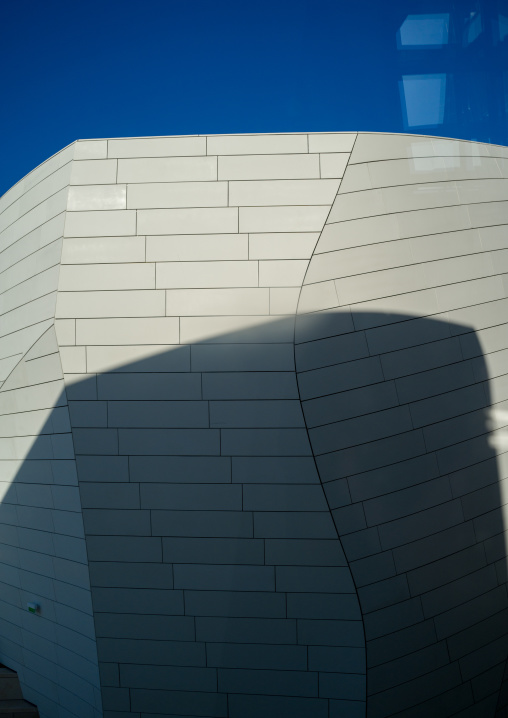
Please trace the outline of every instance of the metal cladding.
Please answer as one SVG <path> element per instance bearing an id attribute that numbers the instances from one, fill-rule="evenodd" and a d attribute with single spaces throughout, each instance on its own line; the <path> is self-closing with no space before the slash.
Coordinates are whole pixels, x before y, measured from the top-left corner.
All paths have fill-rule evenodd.
<path id="1" fill-rule="evenodd" d="M 0 199 L 0 661 L 19 673 L 25 699 L 37 704 L 41 718 L 209 718 L 490 717 L 505 711 L 504 671 L 508 648 L 505 521 L 508 427 L 508 148 L 425 136 L 354 133 L 295 134 L 167 137 L 77 141 L 37 168 Z"/>

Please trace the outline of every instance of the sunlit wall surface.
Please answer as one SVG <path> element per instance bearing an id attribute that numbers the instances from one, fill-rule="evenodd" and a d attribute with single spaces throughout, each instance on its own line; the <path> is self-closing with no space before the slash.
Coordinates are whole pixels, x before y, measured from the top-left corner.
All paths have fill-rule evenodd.
<path id="1" fill-rule="evenodd" d="M 504 0 L 463 0 L 459 2 L 443 2 L 433 3 L 411 2 L 405 4 L 405 15 L 396 34 L 400 75 L 399 86 L 403 126 L 405 130 L 508 144 L 508 3 Z"/>
<path id="2" fill-rule="evenodd" d="M 19 673 L 25 697 L 38 705 L 41 718 L 172 718 L 179 716 L 226 718 L 386 718 L 390 716 L 489 717 L 506 708 L 503 680 L 508 649 L 505 526 L 508 406 L 508 151 L 505 147 L 414 135 L 300 134 L 166 137 L 78 141 L 42 165 L 0 199 L 0 473 L 3 499 L 0 508 L 0 660 Z M 441 17 L 429 20 L 428 38 L 445 38 Z M 412 23 L 401 31 L 401 42 L 415 41 Z M 28 602 L 40 605 L 39 614 L 26 611 Z"/>

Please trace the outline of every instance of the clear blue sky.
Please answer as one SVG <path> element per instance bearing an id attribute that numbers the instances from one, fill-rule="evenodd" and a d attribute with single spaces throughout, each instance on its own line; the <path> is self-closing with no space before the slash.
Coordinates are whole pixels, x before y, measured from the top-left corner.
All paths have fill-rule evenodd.
<path id="1" fill-rule="evenodd" d="M 172 134 L 363 130 L 422 133 L 471 138 L 508 145 L 508 0 L 290 0 L 258 0 L 254 3 L 237 0 L 66 0 L 4 0 L 0 4 L 0 55 L 2 71 L 0 82 L 0 194 L 53 153 L 78 138 Z"/>

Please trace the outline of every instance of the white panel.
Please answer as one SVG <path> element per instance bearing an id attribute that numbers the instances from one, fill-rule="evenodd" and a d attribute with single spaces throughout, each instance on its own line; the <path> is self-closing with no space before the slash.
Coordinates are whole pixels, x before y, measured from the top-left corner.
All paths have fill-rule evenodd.
<path id="1" fill-rule="evenodd" d="M 190 288 L 235 287 L 253 287 L 258 285 L 258 263 L 254 261 L 236 262 L 238 261 L 218 262 L 177 262 L 157 263 L 157 288 Z"/>
<path id="2" fill-rule="evenodd" d="M 321 178 L 342 178 L 344 174 L 349 158 L 349 153 L 330 153 L 328 154 L 321 154 L 320 156 Z"/>
<path id="3" fill-rule="evenodd" d="M 66 217 L 65 228 L 65 236 L 70 237 L 113 236 L 131 235 L 136 234 L 136 212 L 127 210 L 118 210 L 116 211 L 102 211 L 76 212 L 68 213 Z"/>
<path id="4" fill-rule="evenodd" d="M 194 234 L 207 232 L 211 234 L 216 233 L 230 233 L 238 231 L 238 210 L 234 208 L 211 208 L 199 209 L 170 209 L 148 210 L 138 210 L 138 233 L 147 235 L 156 234 Z"/>
<path id="5" fill-rule="evenodd" d="M 270 288 L 270 314 L 275 315 L 292 315 L 296 313 L 300 292 L 300 287 L 289 287 L 285 288 Z"/>
<path id="6" fill-rule="evenodd" d="M 351 152 L 357 136 L 356 133 L 332 133 L 324 134 L 309 134 L 309 152 Z"/>
<path id="7" fill-rule="evenodd" d="M 145 238 L 134 236 L 100 237 L 66 238 L 63 243 L 61 264 L 88 264 L 132 262 L 143 262 L 145 258 Z"/>
<path id="8" fill-rule="evenodd" d="M 320 178 L 318 154 L 310 155 L 301 155 L 282 154 L 280 155 L 256 155 L 222 156 L 218 158 L 218 178 L 232 180 L 259 180 L 282 179 L 297 179 Z"/>
<path id="9" fill-rule="evenodd" d="M 74 147 L 74 160 L 102 159 L 107 157 L 107 140 L 89 140 L 87 141 L 77 141 Z"/>
<path id="10" fill-rule="evenodd" d="M 329 207 L 316 206 L 302 207 L 282 207 L 239 208 L 240 215 L 239 232 L 294 232 L 321 231 L 329 211 Z"/>
<path id="11" fill-rule="evenodd" d="M 112 291 L 58 292 L 56 307 L 56 318 L 95 317 L 114 317 L 165 316 L 165 297 L 163 291 L 154 291 L 132 290 L 130 291 Z"/>
<path id="12" fill-rule="evenodd" d="M 118 182 L 136 183 L 145 182 L 209 181 L 217 180 L 217 157 L 179 157 L 173 158 L 131 159 L 118 160 Z"/>
<path id="13" fill-rule="evenodd" d="M 261 154 L 302 153 L 307 153 L 308 149 L 307 144 L 307 135 L 303 134 L 299 135 L 270 135 L 241 135 L 219 136 L 209 136 L 207 142 L 208 143 L 207 152 L 210 155 L 238 155 Z"/>
<path id="14" fill-rule="evenodd" d="M 142 344 L 174 344 L 179 342 L 178 319 L 172 317 L 152 318 L 148 317 L 143 319 L 133 318 L 125 319 L 121 318 L 115 319 L 106 318 L 102 319 L 77 319 L 76 324 L 76 342 L 81 345 L 120 345 L 125 344 L 129 345 Z"/>
<path id="15" fill-rule="evenodd" d="M 59 291 L 66 292 L 89 290 L 103 290 L 146 289 L 155 288 L 155 263 L 128 263 L 126 264 L 71 265 L 62 266 L 60 270 Z"/>
<path id="16" fill-rule="evenodd" d="M 268 343 L 291 342 L 293 337 L 294 327 L 293 322 L 282 322 L 276 317 L 271 318 L 266 316 L 250 317 L 184 317 L 180 320 L 181 328 L 181 343 L 205 342 L 218 343 L 253 343 L 264 342 Z"/>
<path id="17" fill-rule="evenodd" d="M 333 180 L 277 180 L 271 181 L 267 180 L 262 182 L 258 181 L 229 182 L 229 205 L 235 206 L 303 205 L 301 204 L 313 205 L 326 204 L 331 205 L 338 189 L 339 183 Z"/>
<path id="18" fill-rule="evenodd" d="M 173 182 L 171 183 L 158 183 L 130 184 L 128 188 L 128 195 L 127 204 L 128 208 L 166 208 L 189 207 L 219 207 L 228 205 L 228 182 Z"/>
<path id="19" fill-rule="evenodd" d="M 69 191 L 67 209 L 69 211 L 103 210 L 126 209 L 126 185 L 87 185 L 81 186 L 70 187 Z"/>
<path id="20" fill-rule="evenodd" d="M 248 234 L 215 234 L 211 236 L 205 234 L 201 235 L 181 235 L 146 237 L 146 261 L 189 261 L 228 260 L 248 259 Z"/>
<path id="21" fill-rule="evenodd" d="M 112 158 L 181 156 L 202 155 L 206 154 L 206 137 L 163 137 L 161 138 L 140 138 L 114 139 L 108 141 L 108 156 Z"/>
<path id="22" fill-rule="evenodd" d="M 115 184 L 117 180 L 117 160 L 103 159 L 105 160 L 85 160 L 73 162 L 70 183 L 72 185 L 78 185 Z"/>
<path id="23" fill-rule="evenodd" d="M 166 316 L 172 316 L 243 315 L 257 315 L 269 313 L 269 289 L 177 289 L 166 291 Z"/>
<path id="24" fill-rule="evenodd" d="M 249 255 L 250 259 L 310 259 L 317 241 L 319 237 L 319 233 L 307 232 L 309 233 L 283 233 L 249 234 Z"/>
<path id="25" fill-rule="evenodd" d="M 308 264 L 308 260 L 269 260 L 269 261 L 259 261 L 259 286 L 266 286 L 281 287 L 288 286 L 301 286 Z"/>

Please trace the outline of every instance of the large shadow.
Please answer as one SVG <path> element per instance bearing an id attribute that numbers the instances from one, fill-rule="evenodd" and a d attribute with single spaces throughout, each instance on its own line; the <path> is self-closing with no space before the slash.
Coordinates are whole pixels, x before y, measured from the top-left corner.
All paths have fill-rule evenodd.
<path id="1" fill-rule="evenodd" d="M 2 579 L 9 586 L 9 551 L 16 548 L 16 522 L 22 513 L 23 486 L 46 483 L 40 462 L 50 460 L 48 436 L 59 433 L 61 411 L 68 404 L 86 542 L 104 716 L 290 717 L 479 716 L 503 715 L 502 678 L 508 649 L 505 528 L 503 516 L 507 414 L 502 326 L 487 358 L 472 327 L 429 318 L 369 313 L 330 312 L 297 318 L 284 319 L 219 336 L 210 336 L 127 363 L 94 347 L 87 355 L 89 377 L 69 385 L 40 436 L 36 438 L 3 501 L 12 518 L 5 522 Z M 19 611 L 2 622 L 13 627 L 7 643 L 37 653 L 34 620 L 43 625 L 49 596 L 34 591 L 30 598 L 41 605 L 41 616 L 30 616 L 31 628 L 19 626 Z M 39 527 L 40 566 L 31 569 L 42 573 L 50 525 Z M 23 652 L 11 647 L 0 659 L 16 668 L 23 664 Z M 19 588 L 14 583 L 4 605 L 19 603 Z M 68 709 L 80 691 L 71 685 Z"/>

